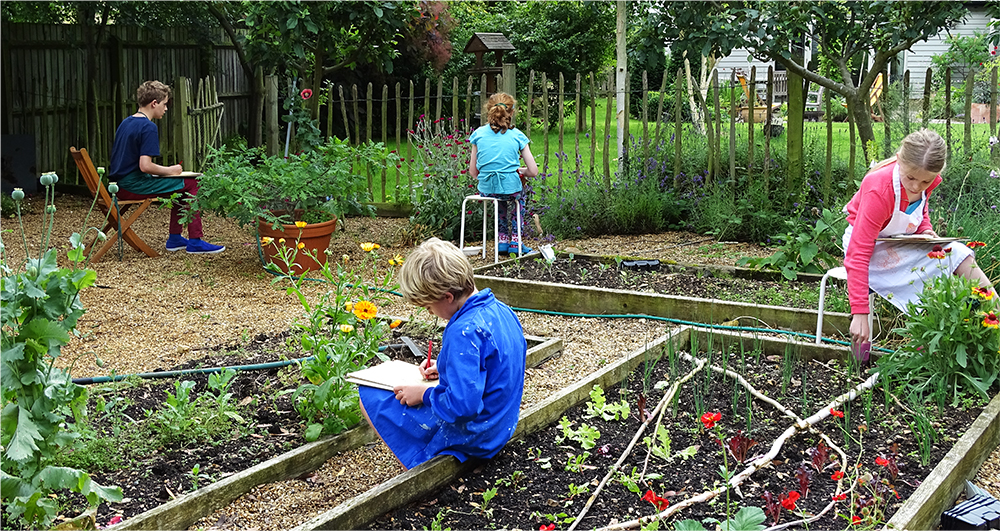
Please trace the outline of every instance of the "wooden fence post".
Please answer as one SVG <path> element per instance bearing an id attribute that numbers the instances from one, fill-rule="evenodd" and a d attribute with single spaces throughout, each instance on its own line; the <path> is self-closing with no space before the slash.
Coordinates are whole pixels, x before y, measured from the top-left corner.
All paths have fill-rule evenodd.
<path id="1" fill-rule="evenodd" d="M 884 136 L 883 147 L 883 158 L 888 158 L 893 153 L 893 149 L 891 137 L 891 117 L 885 105 L 884 106 L 879 99 L 878 105 L 880 109 L 883 121 Z M 887 64 L 882 71 L 884 83 L 883 98 L 887 97 L 889 90 L 889 72 Z"/>
<path id="2" fill-rule="evenodd" d="M 928 67 L 925 74 L 923 101 L 922 124 L 922 128 L 928 128 L 930 117 L 930 101 L 932 77 L 932 71 L 930 67 Z"/>
<path id="3" fill-rule="evenodd" d="M 951 141 L 951 78 L 952 74 L 951 67 L 947 67 L 945 73 L 945 118 L 946 138 L 946 142 L 948 150 L 948 156 L 952 156 Z"/>
<path id="4" fill-rule="evenodd" d="M 648 72 L 644 69 L 641 76 L 642 90 L 642 101 L 641 99 L 643 133 L 642 144 L 642 160 L 640 164 L 640 168 L 644 167 L 648 160 L 649 152 L 649 140 L 648 117 Z"/>
<path id="5" fill-rule="evenodd" d="M 597 156 L 596 111 L 596 104 L 597 92 L 595 89 L 595 81 L 594 72 L 589 73 L 588 81 L 590 98 L 591 120 L 590 128 L 591 148 L 591 154 L 589 170 L 591 176 L 596 178 L 595 171 L 595 160 Z"/>
<path id="6" fill-rule="evenodd" d="M 738 100 L 736 85 L 737 81 L 735 71 L 731 72 L 730 105 L 730 117 L 729 140 L 729 177 L 735 192 L 736 170 L 735 147 L 735 140 L 736 132 L 735 119 L 738 112 L 737 102 Z"/>
<path id="7" fill-rule="evenodd" d="M 562 189 L 563 165 L 565 156 L 564 143 L 564 90 L 565 86 L 563 73 L 559 72 L 559 81 L 557 101 L 558 101 L 558 152 L 556 156 L 557 160 L 559 189 Z"/>
<path id="8" fill-rule="evenodd" d="M 611 187 L 610 159 L 610 134 L 611 120 L 613 105 L 614 87 L 613 74 L 609 74 L 606 83 L 606 89 L 607 97 L 604 136 L 603 162 L 604 170 L 604 177 L 606 190 L 610 191 Z"/>
<path id="9" fill-rule="evenodd" d="M 965 100 L 964 141 L 963 145 L 964 149 L 964 156 L 969 157 L 972 152 L 972 116 L 971 112 L 972 106 L 972 99 L 974 88 L 974 72 L 973 68 L 969 68 L 965 82 L 965 91 L 966 95 Z"/>
<path id="10" fill-rule="evenodd" d="M 712 82 L 716 127 L 716 135 L 714 149 L 714 168 L 710 168 L 710 178 L 717 179 L 721 172 L 721 128 L 722 124 L 721 117 L 720 88 L 718 76 L 718 69 L 713 69 Z"/>
<path id="11" fill-rule="evenodd" d="M 182 76 L 179 77 L 174 91 L 175 107 L 174 116 L 176 120 L 176 133 L 175 140 L 179 159 L 191 162 L 195 161 L 195 156 L 191 122 L 192 118 L 189 116 L 187 111 L 191 104 L 192 97 L 190 84 L 188 78 Z"/>
<path id="12" fill-rule="evenodd" d="M 756 94 L 756 66 L 751 66 L 750 75 L 747 87 L 748 91 L 746 95 L 748 102 L 748 116 L 747 120 L 748 124 L 748 146 L 747 175 L 754 169 L 755 156 L 754 158 L 755 138 L 755 116 Z"/>
<path id="13" fill-rule="evenodd" d="M 906 70 L 904 73 L 903 82 L 903 111 L 904 135 L 908 135 L 911 131 L 910 118 L 910 71 Z"/>
<path id="14" fill-rule="evenodd" d="M 530 139 L 530 134 L 532 122 L 532 111 L 534 96 L 533 92 L 535 71 L 530 69 L 529 74 L 526 101 L 526 120 L 524 132 L 526 136 Z"/>
<path id="15" fill-rule="evenodd" d="M 502 91 L 516 98 L 516 64 L 508 63 L 502 63 Z"/>
<path id="16" fill-rule="evenodd" d="M 832 188 L 832 157 L 833 135 L 832 100 L 832 95 L 830 90 L 824 90 L 823 94 L 825 101 L 825 115 L 827 128 L 826 157 L 825 162 L 824 177 L 823 200 L 825 205 L 829 205 Z"/>
<path id="17" fill-rule="evenodd" d="M 673 180 L 675 189 L 679 187 L 680 171 L 681 167 L 682 145 L 681 139 L 682 135 L 681 122 L 682 93 L 683 77 L 683 71 L 679 68 L 675 77 L 674 114 L 674 120 L 675 120 L 673 137 L 674 145 L 674 178 Z"/>

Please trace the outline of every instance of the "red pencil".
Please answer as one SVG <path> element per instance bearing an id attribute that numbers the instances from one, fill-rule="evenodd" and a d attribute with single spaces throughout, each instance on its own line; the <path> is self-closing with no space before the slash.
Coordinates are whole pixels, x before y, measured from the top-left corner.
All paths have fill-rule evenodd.
<path id="1" fill-rule="evenodd" d="M 433 346 L 433 341 L 429 340 L 428 352 L 426 368 L 429 369 L 431 361 L 431 358 Z"/>

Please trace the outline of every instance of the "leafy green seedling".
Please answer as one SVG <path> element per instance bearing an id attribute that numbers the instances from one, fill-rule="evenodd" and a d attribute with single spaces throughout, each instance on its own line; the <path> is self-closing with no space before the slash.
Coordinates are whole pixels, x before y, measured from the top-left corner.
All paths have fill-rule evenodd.
<path id="1" fill-rule="evenodd" d="M 600 436 L 600 430 L 581 422 L 579 429 L 575 430 L 572 429 L 572 424 L 565 415 L 561 420 L 559 426 L 562 431 L 562 435 L 557 436 L 555 440 L 556 444 L 561 444 L 567 439 L 577 442 L 585 449 L 592 449 L 596 446 L 596 442 Z"/>
<path id="2" fill-rule="evenodd" d="M 627 418 L 630 410 L 627 400 L 623 400 L 616 403 L 608 403 L 603 390 L 599 385 L 594 385 L 590 393 L 591 401 L 587 403 L 586 417 L 599 417 L 606 421 L 617 420 L 623 420 Z"/>

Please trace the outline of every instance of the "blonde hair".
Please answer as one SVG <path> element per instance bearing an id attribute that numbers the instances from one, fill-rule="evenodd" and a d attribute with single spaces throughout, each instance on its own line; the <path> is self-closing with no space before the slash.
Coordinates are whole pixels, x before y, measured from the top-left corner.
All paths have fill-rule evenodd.
<path id="1" fill-rule="evenodd" d="M 162 103 L 168 102 L 171 98 L 172 92 L 170 87 L 158 81 L 146 81 L 138 87 L 136 94 L 136 100 L 140 108 L 148 105 L 154 101 L 158 101 Z"/>
<path id="2" fill-rule="evenodd" d="M 515 111 L 516 101 L 513 97 L 503 92 L 499 92 L 492 95 L 488 100 L 484 107 L 482 115 L 487 117 L 487 122 L 495 133 L 505 133 L 508 129 L 512 128 L 512 118 Z"/>
<path id="3" fill-rule="evenodd" d="M 932 130 L 924 128 L 911 133 L 904 138 L 897 153 L 897 160 L 909 165 L 938 175 L 945 168 L 947 157 L 947 144 L 939 134 Z"/>
<path id="4" fill-rule="evenodd" d="M 423 243 L 407 257 L 398 274 L 400 289 L 406 301 L 415 305 L 424 306 L 440 300 L 448 293 L 452 293 L 456 299 L 469 295 L 475 290 L 474 275 L 471 265 L 460 249 L 453 244 L 436 238 L 431 238 Z"/>

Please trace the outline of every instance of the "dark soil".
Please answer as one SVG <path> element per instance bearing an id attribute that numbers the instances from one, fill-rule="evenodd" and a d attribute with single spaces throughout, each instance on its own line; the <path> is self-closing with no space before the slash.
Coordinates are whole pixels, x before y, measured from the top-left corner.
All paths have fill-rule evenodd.
<path id="1" fill-rule="evenodd" d="M 568 439 L 557 443 L 563 431 L 557 424 L 510 444 L 497 456 L 431 496 L 378 519 L 370 529 L 535 529 L 555 522 L 555 529 L 566 529 L 577 516 L 611 466 L 625 450 L 641 423 L 639 412 L 644 395 L 646 410 L 652 410 L 663 394 L 652 385 L 673 373 L 684 374 L 691 365 L 679 361 L 672 371 L 670 362 L 662 361 L 654 367 L 645 387 L 642 366 L 620 387 L 605 390 L 609 402 L 627 399 L 632 413 L 623 421 L 586 417 L 584 404 L 565 413 L 574 430 L 586 424 L 601 431 L 595 447 L 589 450 Z M 674 504 L 721 484 L 722 450 L 713 431 L 705 430 L 699 420 L 700 411 L 721 412 L 720 429 L 727 441 L 740 430 L 760 443 L 747 452 L 747 461 L 767 452 L 773 440 L 793 422 L 768 405 L 753 399 L 723 376 L 702 373 L 684 385 L 663 420 L 671 441 L 672 462 L 650 455 L 646 469 L 647 447 L 640 439 L 619 470 L 641 480 L 630 491 L 619 475 L 608 483 L 578 527 L 592 529 L 656 513 L 651 504 L 641 498 L 649 489 Z M 946 410 L 934 418 L 939 435 L 923 466 L 916 440 L 906 424 L 907 415 L 877 389 L 844 406 L 845 419 L 830 417 L 817 426 L 848 453 L 848 480 L 863 477 L 868 481 L 857 490 L 869 500 L 877 491 L 884 523 L 913 491 L 981 411 L 977 408 Z M 806 418 L 862 380 L 847 376 L 847 368 L 815 362 L 788 361 L 790 370 L 783 374 L 780 356 L 767 359 L 734 353 L 723 360 L 718 354 L 713 363 L 726 364 L 745 375 L 755 388 Z M 746 506 L 765 508 L 764 491 L 777 495 L 802 489 L 795 475 L 801 466 L 811 477 L 807 494 L 798 501 L 797 510 L 815 514 L 829 504 L 837 486 L 830 475 L 841 467 L 834 454 L 815 471 L 810 455 L 820 439 L 812 433 L 793 435 L 770 465 L 751 475 L 738 491 L 730 491 L 731 514 Z M 725 519 L 725 494 L 712 501 L 683 510 L 671 522 L 686 519 Z M 841 529 L 848 526 L 841 516 L 859 514 L 849 497 L 808 529 Z M 889 482 L 887 468 L 874 464 L 878 456 L 894 459 L 900 471 L 896 480 Z M 589 452 L 580 471 L 565 470 L 568 461 Z M 691 446 L 698 450 L 687 460 L 675 454 Z M 729 455 L 729 468 L 737 472 L 744 469 Z M 484 506 L 484 493 L 496 488 L 495 496 Z M 784 509 L 781 521 L 799 519 Z M 573 489 L 588 489 L 573 495 Z M 652 425 L 643 436 L 651 436 Z"/>
<path id="2" fill-rule="evenodd" d="M 199 466 L 198 486 L 202 487 L 270 459 L 306 443 L 303 437 L 305 422 L 294 409 L 291 400 L 292 392 L 305 381 L 295 364 L 280 368 L 238 372 L 229 390 L 233 395 L 231 400 L 239 405 L 239 413 L 246 422 L 234 428 L 229 436 L 221 440 L 201 441 L 161 446 L 147 455 L 127 451 L 121 463 L 96 463 L 86 468 L 97 484 L 121 486 L 125 499 L 111 507 L 102 502 L 97 513 L 97 522 L 104 523 L 117 514 L 127 519 L 158 506 L 182 494 L 195 490 L 194 466 Z M 209 391 L 207 374 L 191 374 L 176 378 L 141 380 L 131 379 L 113 384 L 94 385 L 90 390 L 90 428 L 96 436 L 108 436 L 115 430 L 136 429 L 153 412 L 163 409 L 168 392 L 175 393 L 175 382 L 187 380 L 197 383 L 191 393 L 193 399 Z M 307 357 L 294 343 L 290 332 L 275 336 L 259 335 L 237 350 L 219 348 L 216 353 L 166 370 L 179 370 L 261 364 Z M 394 330 L 389 347 L 383 352 L 390 358 L 416 362 L 416 357 L 406 348 L 401 348 L 400 337 L 407 334 L 425 352 L 427 339 L 421 338 L 418 331 L 408 331 L 405 326 Z M 118 423 L 111 416 L 95 411 L 95 402 L 100 401 L 127 405 L 117 412 Z M 87 505 L 78 495 L 76 501 L 82 511 Z"/>
<path id="3" fill-rule="evenodd" d="M 818 282 L 802 281 L 745 279 L 704 270 L 643 261 L 636 265 L 630 265 L 635 261 L 602 262 L 586 257 L 572 257 L 560 256 L 551 264 L 536 254 L 512 263 L 495 267 L 482 274 L 493 276 L 584 286 L 616 289 L 709 299 L 716 299 L 746 303 L 808 309 L 816 309 L 818 300 Z M 834 308 L 836 294 L 831 290 L 828 294 L 828 308 L 832 311 L 841 311 Z"/>

